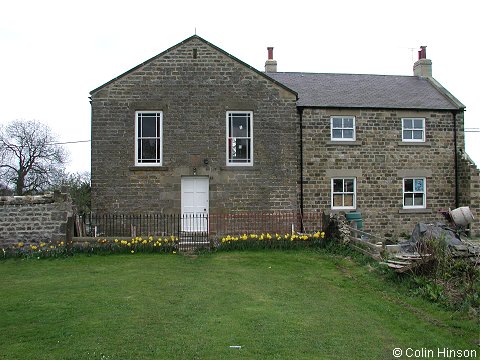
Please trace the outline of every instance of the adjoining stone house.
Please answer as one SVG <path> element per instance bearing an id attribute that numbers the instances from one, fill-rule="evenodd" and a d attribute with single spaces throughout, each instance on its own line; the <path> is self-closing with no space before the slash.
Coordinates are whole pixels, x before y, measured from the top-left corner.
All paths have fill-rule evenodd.
<path id="1" fill-rule="evenodd" d="M 195 35 L 137 66 L 91 92 L 92 118 L 92 207 L 96 212 L 111 213 L 221 213 L 266 211 L 273 212 L 358 211 L 362 213 L 366 229 L 382 235 L 397 235 L 402 232 L 410 233 L 416 222 L 443 220 L 437 210 L 467 205 L 478 211 L 474 198 L 478 199 L 478 169 L 464 156 L 463 105 L 431 77 L 431 64 L 422 48 L 412 76 L 287 73 L 277 72 L 272 47 L 269 51 L 265 72 L 257 70 L 200 37 Z"/>

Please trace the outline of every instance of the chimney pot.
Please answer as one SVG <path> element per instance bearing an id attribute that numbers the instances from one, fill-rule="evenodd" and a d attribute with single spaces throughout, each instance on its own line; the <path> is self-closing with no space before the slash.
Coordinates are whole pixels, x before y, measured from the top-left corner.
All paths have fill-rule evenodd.
<path id="1" fill-rule="evenodd" d="M 273 47 L 267 47 L 268 53 L 268 58 L 269 60 L 273 60 Z"/>
<path id="2" fill-rule="evenodd" d="M 418 59 L 420 60 L 421 59 L 426 59 L 426 47 L 428 46 L 420 46 L 421 50 L 418 51 L 418 55 L 419 55 Z"/>

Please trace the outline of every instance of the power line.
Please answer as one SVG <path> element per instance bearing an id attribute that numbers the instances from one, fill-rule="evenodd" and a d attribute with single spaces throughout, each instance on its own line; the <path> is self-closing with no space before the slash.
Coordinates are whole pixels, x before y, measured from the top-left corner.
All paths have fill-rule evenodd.
<path id="1" fill-rule="evenodd" d="M 59 142 L 49 143 L 46 145 L 60 145 L 69 144 L 82 143 L 91 142 L 91 140 L 77 140 L 79 141 L 75 141 Z"/>

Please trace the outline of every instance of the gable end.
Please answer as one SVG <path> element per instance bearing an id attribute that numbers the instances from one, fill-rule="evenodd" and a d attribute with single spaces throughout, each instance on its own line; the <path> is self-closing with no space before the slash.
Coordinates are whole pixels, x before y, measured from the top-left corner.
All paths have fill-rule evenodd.
<path id="1" fill-rule="evenodd" d="M 107 86 L 128 75 L 139 69 L 149 63 L 161 57 L 174 50 L 195 39 L 200 41 L 226 56 L 236 62 L 247 68 L 281 88 L 293 94 L 298 100 L 298 93 L 285 85 L 253 67 L 242 61 L 220 48 L 209 42 L 197 35 L 194 35 L 147 60 L 107 82 L 91 91 L 90 91 L 89 95 L 93 95 Z M 197 56 L 194 53 L 193 56 Z"/>

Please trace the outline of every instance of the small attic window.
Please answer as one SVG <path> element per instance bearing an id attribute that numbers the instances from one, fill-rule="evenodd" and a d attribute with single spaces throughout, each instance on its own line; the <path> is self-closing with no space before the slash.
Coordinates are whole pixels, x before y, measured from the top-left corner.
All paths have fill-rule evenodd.
<path id="1" fill-rule="evenodd" d="M 193 59 L 197 59 L 197 48 L 194 48 L 192 51 L 192 55 Z"/>

